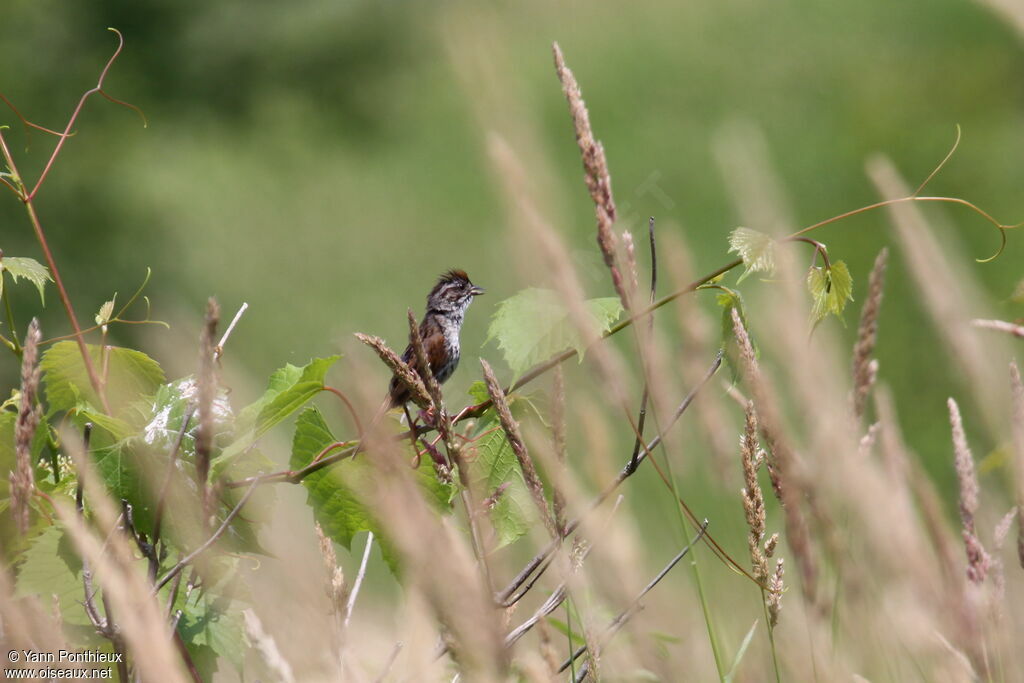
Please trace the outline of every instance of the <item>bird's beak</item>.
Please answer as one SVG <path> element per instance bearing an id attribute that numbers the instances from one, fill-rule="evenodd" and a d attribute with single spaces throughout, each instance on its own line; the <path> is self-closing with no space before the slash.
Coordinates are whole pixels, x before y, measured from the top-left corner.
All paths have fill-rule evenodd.
<path id="1" fill-rule="evenodd" d="M 478 296 L 484 294 L 485 290 L 483 288 L 473 285 L 469 293 L 473 296 Z"/>

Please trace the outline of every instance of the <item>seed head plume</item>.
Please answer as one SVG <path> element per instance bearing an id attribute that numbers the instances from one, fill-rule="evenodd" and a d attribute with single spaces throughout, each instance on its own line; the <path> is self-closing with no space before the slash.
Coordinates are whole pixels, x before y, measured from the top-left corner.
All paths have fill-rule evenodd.
<path id="1" fill-rule="evenodd" d="M 36 400 L 40 378 L 40 369 L 38 365 L 38 346 L 41 336 L 38 321 L 34 318 L 30 323 L 23 348 L 21 372 L 21 396 L 15 431 L 16 470 L 10 475 L 11 487 L 11 507 L 18 530 L 23 534 L 28 531 L 30 516 L 29 504 L 35 488 L 33 465 L 31 461 L 31 447 L 41 415 L 41 407 Z"/>
<path id="2" fill-rule="evenodd" d="M 960 410 L 954 399 L 948 398 L 948 404 L 954 449 L 955 467 L 960 490 L 959 506 L 962 523 L 962 531 L 967 557 L 967 578 L 978 585 L 984 581 L 990 564 L 990 558 L 977 535 L 975 525 L 975 517 L 979 504 L 980 488 L 977 479 L 972 455 L 965 436 Z"/>
<path id="3" fill-rule="evenodd" d="M 1024 570 L 1024 385 L 1018 365 L 1014 360 L 1010 365 L 1010 372 L 1012 396 L 1012 427 L 1015 458 L 1015 467 L 1017 515 L 1018 529 L 1017 546 L 1020 565 Z"/>
<path id="4" fill-rule="evenodd" d="M 852 399 L 854 416 L 859 419 L 863 416 L 868 395 L 875 381 L 877 373 L 877 362 L 872 357 L 877 338 L 878 318 L 883 293 L 884 279 L 888 256 L 888 250 L 883 248 L 876 258 L 869 280 L 868 293 L 861 314 L 857 340 L 854 347 L 852 370 L 854 387 Z"/>
<path id="5" fill-rule="evenodd" d="M 614 286 L 624 306 L 628 309 L 629 300 L 617 258 L 618 242 L 612 227 L 618 216 L 612 192 L 610 175 L 603 146 L 593 135 L 588 113 L 578 84 L 571 70 L 566 65 L 563 54 L 558 44 L 554 42 L 553 51 L 556 71 L 568 103 L 584 168 L 586 184 L 594 204 L 597 223 L 597 240 L 606 264 L 610 271 Z"/>

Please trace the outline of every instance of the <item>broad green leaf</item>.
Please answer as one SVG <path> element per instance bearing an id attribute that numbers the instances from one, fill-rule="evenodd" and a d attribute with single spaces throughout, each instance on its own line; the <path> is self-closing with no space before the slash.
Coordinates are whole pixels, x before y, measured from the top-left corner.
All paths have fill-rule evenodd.
<path id="1" fill-rule="evenodd" d="M 237 423 L 238 437 L 213 460 L 212 467 L 215 475 L 219 475 L 230 462 L 252 448 L 256 441 L 270 429 L 284 420 L 303 406 L 323 389 L 326 372 L 341 356 L 312 359 L 306 366 L 300 367 L 289 364 L 271 374 L 267 390 L 259 399 L 239 412 Z"/>
<path id="2" fill-rule="evenodd" d="M 373 531 L 378 538 L 383 556 L 393 571 L 397 571 L 397 556 L 379 525 L 362 502 L 365 497 L 371 495 L 376 485 L 367 454 L 343 461 L 309 475 L 302 480 L 307 492 L 307 503 L 313 508 L 315 517 L 330 538 L 349 549 L 355 534 L 364 531 Z M 297 418 L 290 465 L 291 469 L 299 469 L 309 464 L 328 445 L 336 441 L 319 410 L 314 406 L 309 406 Z M 451 488 L 438 482 L 425 456 L 416 474 L 426 498 L 440 513 L 449 509 L 453 492 Z"/>
<path id="3" fill-rule="evenodd" d="M 496 549 L 510 544 L 528 533 L 538 520 L 536 509 L 527 489 L 518 462 L 502 429 L 493 422 L 484 424 L 484 433 L 475 440 L 477 456 L 471 463 L 471 478 L 474 487 L 484 497 L 491 497 L 500 486 L 508 484 L 489 513 L 496 536 Z"/>
<path id="4" fill-rule="evenodd" d="M 81 574 L 81 561 L 74 549 L 73 543 L 61 526 L 53 525 L 34 538 L 24 554 L 24 561 L 19 566 L 15 593 L 17 597 L 36 596 L 42 605 L 52 605 L 52 596 L 56 595 L 62 616 L 68 623 L 84 625 L 89 623 L 83 608 L 84 590 Z"/>
<path id="5" fill-rule="evenodd" d="M 487 342 L 494 338 L 503 352 L 506 362 L 515 373 L 519 374 L 535 364 L 547 360 L 554 355 L 570 348 L 576 349 L 581 361 L 586 345 L 593 340 L 583 337 L 570 317 L 570 313 L 559 295 L 551 290 L 529 288 L 499 303 L 491 321 Z M 596 335 L 606 332 L 619 317 L 623 310 L 618 297 L 608 297 L 589 300 L 584 303 L 592 328 L 588 333 Z"/>
<path id="6" fill-rule="evenodd" d="M 45 283 L 53 280 L 47 268 L 32 258 L 18 257 L 5 257 L 0 260 L 0 271 L 8 271 L 11 275 L 15 284 L 19 278 L 24 278 L 34 284 L 38 289 L 42 304 L 45 306 Z M 0 279 L 2 279 L 2 272 L 0 272 Z"/>
<path id="7" fill-rule="evenodd" d="M 336 355 L 325 358 L 313 360 L 302 369 L 296 381 L 282 390 L 261 409 L 256 420 L 255 431 L 257 438 L 300 408 L 323 389 L 326 372 L 340 357 Z"/>
<path id="8" fill-rule="evenodd" d="M 330 538 L 349 549 L 356 533 L 371 530 L 377 533 L 378 529 L 365 507 L 354 492 L 358 490 L 367 491 L 372 484 L 370 472 L 364 458 L 353 458 L 311 474 L 302 481 L 307 491 L 307 501 L 313 508 L 317 519 Z M 297 418 L 290 462 L 291 469 L 299 469 L 308 465 L 327 446 L 336 441 L 319 410 L 314 406 L 309 406 Z"/>
<path id="9" fill-rule="evenodd" d="M 96 374 L 101 374 L 106 367 L 105 380 L 106 393 L 113 415 L 121 416 L 126 406 L 144 396 L 152 395 L 165 380 L 163 371 L 157 362 L 142 352 L 126 348 L 109 346 L 103 351 L 99 346 L 87 345 Z M 84 402 L 97 409 L 102 405 L 91 384 L 78 345 L 71 341 L 63 341 L 55 344 L 44 353 L 40 365 L 43 372 L 43 379 L 50 414 L 70 410 Z"/>
<path id="10" fill-rule="evenodd" d="M 231 601 L 225 598 L 204 593 L 196 600 L 190 601 L 185 604 L 179 628 L 179 632 L 190 651 L 194 649 L 209 648 L 216 658 L 199 657 L 201 661 L 206 660 L 203 673 L 208 677 L 217 671 L 217 659 L 222 658 L 231 663 L 237 671 L 241 672 L 246 652 L 249 650 L 249 642 L 243 624 L 241 613 L 236 609 L 232 609 Z"/>
<path id="11" fill-rule="evenodd" d="M 163 473 L 158 459 L 149 457 L 139 449 L 133 449 L 130 443 L 120 443 L 93 450 L 93 455 L 97 471 L 111 495 L 116 501 L 127 500 L 132 506 L 136 529 L 147 534 L 151 532 L 156 499 L 145 478 L 146 464 L 150 464 L 154 473 Z"/>
<path id="12" fill-rule="evenodd" d="M 738 227 L 731 232 L 729 238 L 729 252 L 736 252 L 743 261 L 745 268 L 743 275 L 739 279 L 740 283 L 752 272 L 762 272 L 770 274 L 775 270 L 775 260 L 774 255 L 775 241 L 770 235 L 745 227 Z"/>
<path id="13" fill-rule="evenodd" d="M 807 277 L 807 287 L 813 298 L 813 304 L 811 316 L 813 322 L 818 323 L 831 313 L 840 318 L 848 300 L 853 301 L 852 293 L 853 281 L 844 261 L 833 261 L 829 270 L 823 267 L 812 267 L 809 271 Z"/>

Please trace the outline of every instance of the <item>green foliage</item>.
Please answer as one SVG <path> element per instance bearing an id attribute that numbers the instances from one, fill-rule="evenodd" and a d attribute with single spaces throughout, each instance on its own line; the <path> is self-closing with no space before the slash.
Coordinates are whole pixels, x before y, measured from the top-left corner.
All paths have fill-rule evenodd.
<path id="1" fill-rule="evenodd" d="M 37 261 L 31 258 L 21 257 L 2 257 L 0 261 L 0 296 L 3 292 L 3 271 L 9 272 L 12 277 L 12 281 L 16 283 L 19 278 L 23 278 L 35 285 L 40 295 L 41 303 L 45 306 L 45 283 L 53 280 L 48 269 Z"/>
<path id="2" fill-rule="evenodd" d="M 267 390 L 260 399 L 240 411 L 236 425 L 236 432 L 240 435 L 214 459 L 212 465 L 214 474 L 218 474 L 239 456 L 250 449 L 257 439 L 298 410 L 316 395 L 323 390 L 326 372 L 341 356 L 335 356 L 313 359 L 303 367 L 288 364 L 271 374 Z"/>
<path id="3" fill-rule="evenodd" d="M 476 456 L 471 465 L 471 485 L 485 497 L 491 497 L 501 486 L 506 485 L 489 514 L 496 536 L 496 549 L 509 544 L 528 533 L 538 520 L 537 512 L 525 484 L 521 469 L 503 430 L 492 419 L 481 427 L 482 433 L 475 441 Z"/>
<path id="4" fill-rule="evenodd" d="M 245 654 L 250 649 L 241 614 L 231 598 L 216 586 L 213 591 L 206 590 L 197 598 L 182 604 L 182 615 L 178 630 L 203 673 L 209 676 L 217 670 L 218 658 L 223 658 L 232 664 L 237 671 L 241 672 Z"/>
<path id="5" fill-rule="evenodd" d="M 808 272 L 806 283 L 813 299 L 813 305 L 811 315 L 812 321 L 816 324 L 832 313 L 840 319 L 847 302 L 853 300 L 852 293 L 853 285 L 852 278 L 844 261 L 835 261 L 831 263 L 831 268 L 813 267 Z"/>
<path id="6" fill-rule="evenodd" d="M 82 607 L 84 589 L 81 576 L 82 564 L 63 528 L 56 524 L 46 528 L 42 533 L 35 537 L 23 556 L 23 560 L 19 567 L 16 584 L 16 595 L 20 597 L 33 595 L 44 597 L 44 604 L 50 604 L 51 596 L 56 596 L 62 617 L 70 624 L 88 625 L 89 621 Z"/>
<path id="7" fill-rule="evenodd" d="M 725 361 L 730 371 L 731 379 L 735 382 L 740 375 L 741 367 L 738 356 L 739 351 L 733 326 L 732 312 L 734 308 L 738 313 L 741 321 L 750 333 L 748 325 L 742 296 L 739 291 L 715 284 L 714 288 L 720 290 L 716 297 L 716 303 L 723 309 L 721 322 L 722 336 L 722 347 Z M 758 349 L 753 336 L 749 335 L 756 355 Z"/>
<path id="8" fill-rule="evenodd" d="M 775 242 L 772 237 L 764 233 L 745 227 L 738 227 L 731 232 L 729 238 L 729 253 L 736 252 L 744 262 L 745 270 L 738 282 L 742 282 L 750 274 L 756 272 L 772 273 L 775 268 L 775 261 L 774 254 Z"/>
<path id="9" fill-rule="evenodd" d="M 467 391 L 467 394 L 473 399 L 476 404 L 480 404 L 489 400 L 489 394 L 487 390 L 485 382 L 481 380 L 477 380 L 471 385 Z"/>
<path id="10" fill-rule="evenodd" d="M 587 300 L 584 304 L 592 328 L 583 336 L 570 318 L 570 313 L 559 294 L 550 290 L 529 288 L 499 303 L 490 324 L 487 341 L 495 339 L 511 369 L 518 375 L 537 363 L 545 361 L 556 354 L 570 348 L 576 349 L 582 361 L 586 345 L 596 336 L 605 333 L 619 317 L 623 309 L 617 296 Z"/>
<path id="11" fill-rule="evenodd" d="M 121 415 L 129 404 L 145 396 L 151 396 L 165 380 L 163 371 L 157 362 L 142 352 L 122 347 L 86 345 L 97 374 L 103 372 L 106 393 L 113 417 Z M 89 405 L 94 409 L 102 405 L 91 384 L 78 345 L 71 341 L 62 341 L 55 344 L 44 353 L 40 362 L 47 401 L 49 405 L 48 415 Z"/>
<path id="12" fill-rule="evenodd" d="M 398 567 L 397 558 L 380 526 L 362 501 L 372 497 L 376 486 L 372 465 L 367 460 L 368 454 L 364 453 L 308 475 L 302 480 L 307 492 L 307 503 L 313 508 L 315 517 L 330 538 L 349 549 L 355 534 L 364 531 L 373 531 L 379 539 L 383 557 L 394 572 Z M 296 422 L 290 466 L 294 470 L 308 466 L 324 448 L 337 441 L 320 412 L 314 405 L 301 412 Z M 425 457 L 415 474 L 425 498 L 440 512 L 449 511 L 454 489 L 438 481 Z"/>
<path id="13" fill-rule="evenodd" d="M 754 635 L 759 620 L 755 620 L 746 634 L 739 648 L 736 653 L 729 671 L 724 678 L 725 683 L 731 683 L 735 680 L 740 665 L 745 655 Z"/>
<path id="14" fill-rule="evenodd" d="M 371 530 L 377 533 L 379 528 L 372 522 L 368 512 L 356 493 L 361 490 L 365 493 L 371 485 L 370 473 L 364 460 L 360 458 L 348 460 L 330 468 L 310 474 L 303 481 L 307 494 L 307 501 L 314 509 L 317 518 L 324 530 L 331 538 L 349 549 L 356 533 Z M 298 416 L 294 433 L 290 466 L 293 470 L 308 466 L 323 449 L 336 441 L 319 410 L 311 405 Z"/>

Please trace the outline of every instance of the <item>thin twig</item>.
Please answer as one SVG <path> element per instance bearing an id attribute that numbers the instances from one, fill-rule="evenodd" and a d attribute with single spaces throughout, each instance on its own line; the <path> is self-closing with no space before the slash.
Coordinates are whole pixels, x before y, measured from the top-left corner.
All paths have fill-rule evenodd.
<path id="1" fill-rule="evenodd" d="M 248 302 L 243 302 L 217 344 L 214 351 L 214 359 L 218 361 L 223 353 L 223 349 L 236 325 L 249 306 Z"/>
<path id="2" fill-rule="evenodd" d="M 637 423 L 637 429 L 632 456 L 630 462 L 630 467 L 635 470 L 639 463 L 639 455 L 643 440 L 649 397 L 649 384 L 645 373 L 645 377 Z M 657 282 L 657 256 L 655 234 L 655 220 L 652 215 L 649 219 L 649 239 L 651 258 L 651 270 L 650 303 L 655 303 Z M 654 318 L 652 314 L 648 319 L 648 335 L 652 335 Z"/>
<path id="3" fill-rule="evenodd" d="M 1024 326 L 1001 320 L 974 319 L 970 322 L 974 327 L 994 330 L 1007 333 L 1015 337 L 1024 338 Z"/>
<path id="4" fill-rule="evenodd" d="M 231 522 L 237 515 L 256 489 L 258 482 L 253 482 L 239 501 L 225 518 L 219 528 L 201 545 L 182 559 L 157 582 L 154 588 L 154 593 L 158 591 L 178 573 L 197 557 L 215 543 L 224 533 L 228 528 Z"/>
<path id="5" fill-rule="evenodd" d="M 666 425 L 663 432 L 657 435 L 646 445 L 638 459 L 638 464 L 644 460 L 650 452 L 660 444 L 666 431 L 672 427 L 692 403 L 700 389 L 704 387 L 721 365 L 722 357 L 719 352 L 703 378 L 682 401 Z M 557 540 L 550 543 L 532 558 L 520 572 L 496 597 L 497 602 L 506 606 L 513 604 L 510 599 L 520 586 L 525 583 L 549 555 L 556 550 L 561 541 Z M 632 455 L 616 478 L 590 502 L 584 515 L 600 506 L 637 468 L 630 469 Z M 573 533 L 581 522 L 581 518 L 577 518 L 566 525 L 565 535 Z M 516 600 L 522 597 L 523 593 L 517 595 Z"/>
<path id="6" fill-rule="evenodd" d="M 373 531 L 368 531 L 366 542 L 360 566 L 346 605 L 343 623 L 343 628 L 347 629 L 349 624 L 356 600 L 366 573 L 367 566 L 374 538 Z"/>
<path id="7" fill-rule="evenodd" d="M 611 621 L 601 639 L 608 640 L 641 608 L 639 601 L 662 580 L 705 534 L 709 522 L 705 519 L 699 528 L 698 532 L 690 541 L 645 587 L 634 599 L 629 606 Z M 585 644 L 573 652 L 572 656 L 562 663 L 557 673 L 565 671 L 568 667 L 588 649 Z M 586 669 L 586 663 L 580 670 Z"/>

